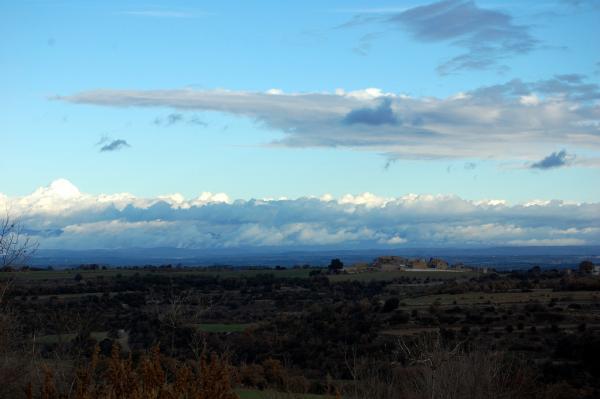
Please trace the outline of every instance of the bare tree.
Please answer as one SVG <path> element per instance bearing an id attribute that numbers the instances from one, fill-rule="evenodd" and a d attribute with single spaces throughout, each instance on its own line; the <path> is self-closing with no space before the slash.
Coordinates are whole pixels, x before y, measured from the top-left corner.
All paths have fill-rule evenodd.
<path id="1" fill-rule="evenodd" d="M 344 387 L 344 398 L 355 399 L 394 399 L 398 398 L 417 399 L 460 399 L 464 398 L 487 399 L 529 398 L 535 391 L 529 371 L 516 359 L 508 359 L 503 353 L 479 350 L 475 348 L 467 349 L 466 341 L 451 345 L 444 343 L 439 334 L 425 334 L 408 342 L 403 339 L 398 340 L 396 349 L 392 353 L 393 362 L 381 362 L 376 359 L 362 358 L 347 358 L 346 363 L 353 378 L 353 383 Z"/>
<path id="2" fill-rule="evenodd" d="M 24 266 L 38 246 L 37 242 L 33 241 L 30 236 L 24 234 L 23 225 L 17 220 L 12 218 L 7 211 L 5 215 L 0 221 L 0 265 L 3 269 Z"/>
<path id="3" fill-rule="evenodd" d="M 10 217 L 7 210 L 5 216 L 0 221 L 0 269 L 5 271 L 24 266 L 29 258 L 34 253 L 38 246 L 37 242 L 33 241 L 28 235 L 24 234 L 22 224 Z M 0 316 L 4 316 L 7 312 L 6 305 L 6 295 L 11 284 L 12 280 L 9 278 L 0 278 Z"/>
<path id="4" fill-rule="evenodd" d="M 7 294 L 12 282 L 12 278 L 5 278 L 0 273 L 0 397 L 10 397 L 15 393 L 11 390 L 15 387 L 14 382 L 19 378 L 23 378 L 27 360 L 20 353 L 21 348 L 24 343 L 15 312 L 11 308 L 7 302 Z M 37 247 L 37 243 L 24 233 L 22 225 L 7 213 L 0 220 L 0 270 L 11 270 L 15 268 L 24 266 Z"/>

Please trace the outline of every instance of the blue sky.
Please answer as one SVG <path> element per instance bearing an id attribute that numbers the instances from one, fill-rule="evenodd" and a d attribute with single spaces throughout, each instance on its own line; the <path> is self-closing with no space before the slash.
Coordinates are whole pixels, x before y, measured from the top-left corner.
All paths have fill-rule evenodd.
<path id="1" fill-rule="evenodd" d="M 319 197 L 329 193 L 335 198 L 369 192 L 381 198 L 398 198 L 411 193 L 453 195 L 469 201 L 500 199 L 517 206 L 535 200 L 597 203 L 600 194 L 600 130 L 600 37 L 598 1 L 362 1 L 298 2 L 102 1 L 0 1 L 0 120 L 3 155 L 0 159 L 0 192 L 10 198 L 22 198 L 58 179 L 67 179 L 82 192 L 94 196 L 126 192 L 145 199 L 176 192 L 191 200 L 203 192 L 226 193 L 230 199 Z"/>

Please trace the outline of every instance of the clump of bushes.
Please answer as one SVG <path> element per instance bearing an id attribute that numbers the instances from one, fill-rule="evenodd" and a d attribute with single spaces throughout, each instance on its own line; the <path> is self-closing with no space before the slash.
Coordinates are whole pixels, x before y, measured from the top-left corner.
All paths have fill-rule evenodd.
<path id="1" fill-rule="evenodd" d="M 197 363 L 183 363 L 162 356 L 157 345 L 135 367 L 131 357 L 123 358 L 118 345 L 113 345 L 110 357 L 105 357 L 99 354 L 100 350 L 96 347 L 88 363 L 82 366 L 77 370 L 72 384 L 57 384 L 51 369 L 44 366 L 42 385 L 36 390 L 31 383 L 26 392 L 26 398 L 55 399 L 238 399 L 231 386 L 232 372 L 226 361 L 214 354 L 210 356 L 202 356 Z"/>

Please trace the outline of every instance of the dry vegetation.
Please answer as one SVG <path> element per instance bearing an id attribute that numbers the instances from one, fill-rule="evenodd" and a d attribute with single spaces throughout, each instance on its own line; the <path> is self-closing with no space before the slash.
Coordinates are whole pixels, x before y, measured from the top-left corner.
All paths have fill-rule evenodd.
<path id="1" fill-rule="evenodd" d="M 208 360 L 204 355 L 197 364 L 181 363 L 163 358 L 158 347 L 152 348 L 150 354 L 142 358 L 135 368 L 131 357 L 122 358 L 119 346 L 114 345 L 109 357 L 100 356 L 98 346 L 94 350 L 90 359 L 76 370 L 72 380 L 66 383 L 56 378 L 51 368 L 47 365 L 42 365 L 42 381 L 37 384 L 30 382 L 26 390 L 26 398 L 57 399 L 199 399 L 237 399 L 231 387 L 231 371 L 229 366 L 224 360 L 213 354 Z"/>

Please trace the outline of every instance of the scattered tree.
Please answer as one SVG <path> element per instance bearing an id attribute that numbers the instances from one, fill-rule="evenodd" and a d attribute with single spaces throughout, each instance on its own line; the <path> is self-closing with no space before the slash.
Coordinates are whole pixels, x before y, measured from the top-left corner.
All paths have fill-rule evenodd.
<path id="1" fill-rule="evenodd" d="M 582 261 L 579 265 L 579 271 L 582 273 L 587 273 L 585 274 L 592 273 L 594 268 L 594 264 L 590 261 L 588 260 L 584 260 L 586 261 Z"/>
<path id="2" fill-rule="evenodd" d="M 399 305 L 399 300 L 397 297 L 394 297 L 387 299 L 385 303 L 383 308 L 383 312 L 390 312 L 397 309 Z"/>
<path id="3" fill-rule="evenodd" d="M 334 258 L 336 259 L 332 259 L 328 267 L 330 273 L 334 274 L 338 274 L 343 268 L 344 266 L 343 262 L 338 258 Z"/>

